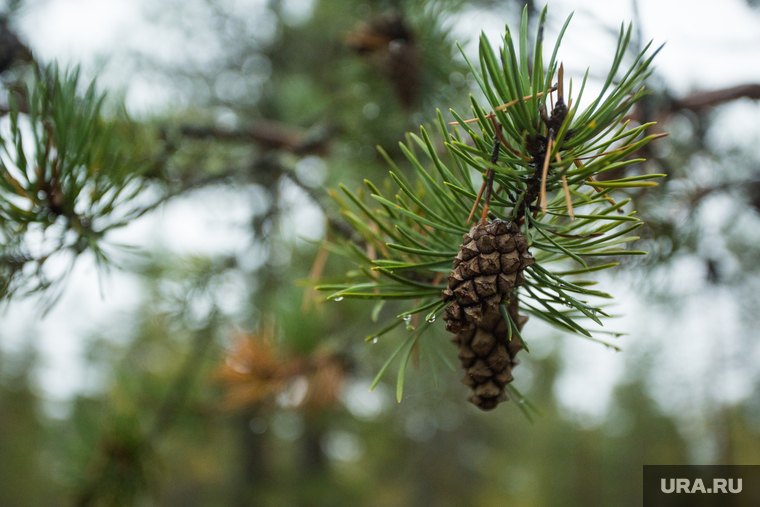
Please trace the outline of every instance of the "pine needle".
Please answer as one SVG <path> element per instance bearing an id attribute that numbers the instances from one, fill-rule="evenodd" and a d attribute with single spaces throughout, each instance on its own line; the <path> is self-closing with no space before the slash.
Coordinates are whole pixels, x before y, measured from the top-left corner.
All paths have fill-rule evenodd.
<path id="1" fill-rule="evenodd" d="M 546 181 L 548 174 L 548 170 L 550 161 L 550 157 L 553 146 L 554 141 L 551 137 L 547 142 L 546 153 L 542 173 L 540 195 L 542 213 L 546 214 L 547 206 Z"/>
<path id="2" fill-rule="evenodd" d="M 601 187 L 592 184 L 596 181 L 593 176 L 589 176 L 586 181 L 594 190 L 601 193 L 605 190 Z M 579 169 L 585 166 L 579 158 L 574 159 L 574 163 Z M 609 201 L 612 205 L 616 205 L 616 203 L 607 193 L 602 196 Z"/>
<path id="3" fill-rule="evenodd" d="M 585 160 L 597 158 L 606 155 L 613 154 L 617 152 L 625 150 L 629 148 L 636 143 L 631 143 L 633 144 L 626 145 L 607 152 L 602 153 L 590 156 L 582 157 L 577 158 L 581 160 Z M 654 140 L 670 135 L 670 133 L 662 133 L 651 136 L 651 140 Z"/>

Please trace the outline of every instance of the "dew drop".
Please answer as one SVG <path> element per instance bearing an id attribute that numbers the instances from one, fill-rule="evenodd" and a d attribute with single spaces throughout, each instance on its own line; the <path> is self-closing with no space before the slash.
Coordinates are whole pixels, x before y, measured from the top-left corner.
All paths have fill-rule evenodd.
<path id="1" fill-rule="evenodd" d="M 335 301 L 339 301 L 338 302 L 343 300 L 345 298 L 341 297 L 337 297 L 339 298 L 335 298 Z"/>
<path id="2" fill-rule="evenodd" d="M 436 318 L 436 316 L 434 315 L 428 319 L 426 320 L 431 323 L 435 322 Z"/>
<path id="3" fill-rule="evenodd" d="M 411 321 L 411 315 L 405 315 L 403 318 L 404 321 L 408 323 L 409 322 Z"/>
<path id="4" fill-rule="evenodd" d="M 378 338 L 376 337 L 374 338 L 373 338 L 371 342 L 374 344 L 378 342 Z"/>

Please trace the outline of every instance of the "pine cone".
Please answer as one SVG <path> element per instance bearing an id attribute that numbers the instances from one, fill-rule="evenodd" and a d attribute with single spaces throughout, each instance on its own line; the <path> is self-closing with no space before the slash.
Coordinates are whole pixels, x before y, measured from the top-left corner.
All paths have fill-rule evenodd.
<path id="1" fill-rule="evenodd" d="M 528 251 L 526 237 L 515 223 L 497 219 L 487 224 L 478 224 L 464 235 L 460 251 L 454 261 L 454 269 L 449 276 L 449 286 L 443 293 L 444 300 L 452 302 L 445 310 L 446 329 L 456 335 L 452 340 L 459 348 L 459 357 L 466 372 L 463 383 L 474 390 L 468 401 L 484 410 L 491 410 L 507 398 L 504 387 L 513 380 L 511 369 L 519 363 L 514 357 L 522 347 L 517 339 L 508 342 L 508 325 L 500 312 L 500 305 L 509 301 L 512 290 L 525 282 L 521 272 L 535 261 Z M 520 329 L 528 317 L 517 315 L 516 299 L 508 310 Z"/>

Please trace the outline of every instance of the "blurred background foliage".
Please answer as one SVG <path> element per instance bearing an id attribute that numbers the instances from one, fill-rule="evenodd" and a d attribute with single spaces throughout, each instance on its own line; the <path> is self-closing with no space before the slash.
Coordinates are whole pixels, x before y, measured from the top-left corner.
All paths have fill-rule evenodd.
<path id="1" fill-rule="evenodd" d="M 635 297 L 667 309 L 669 326 L 686 325 L 690 304 L 713 314 L 717 329 L 733 334 L 730 348 L 720 333 L 691 351 L 686 343 L 675 354 L 696 373 L 672 388 L 686 404 L 698 399 L 699 411 L 669 404 L 656 394 L 668 365 L 659 359 L 666 342 L 630 348 L 624 379 L 614 390 L 603 418 L 589 422 L 568 412 L 558 396 L 573 342 L 544 326 L 525 334 L 534 352 L 525 356 L 515 383 L 544 414 L 531 425 L 513 401 L 486 415 L 464 402 L 465 389 L 443 363 L 456 355 L 440 322 L 430 337 L 444 341 L 444 358 L 422 346 L 413 357 L 403 403 L 395 404 L 390 383 L 368 392 L 370 382 L 394 346 L 392 340 L 368 343 L 363 339 L 377 331 L 370 308 L 358 302 L 327 303 L 303 281 L 340 272 L 340 261 L 296 234 L 318 241 L 326 235 L 350 234 L 324 191 L 343 183 L 355 189 L 364 178 L 382 182 L 389 170 L 373 149 L 379 144 L 406 170 L 396 146 L 406 132 L 435 119 L 435 109 L 465 111 L 476 88 L 448 30 L 476 11 L 514 25 L 526 2 L 431 0 L 391 1 L 229 2 L 206 0 L 160 0 L 146 8 L 146 18 L 166 32 L 166 44 L 180 47 L 170 55 L 146 51 L 118 55 L 119 63 L 171 92 L 169 105 L 145 115 L 115 131 L 126 148 L 140 140 L 140 154 L 151 154 L 149 169 L 143 174 L 160 202 L 197 198 L 202 191 L 236 192 L 250 202 L 247 248 L 226 255 L 181 257 L 160 249 L 119 257 L 118 265 L 139 280 L 141 304 L 87 338 L 86 389 L 65 402 L 51 403 L 39 386 L 37 340 L 29 336 L 23 349 L 0 353 L 0 505 L 318 506 L 322 505 L 519 506 L 641 505 L 641 465 L 690 463 L 757 464 L 760 450 L 760 382 L 757 347 L 760 300 L 760 162 L 754 145 L 726 137 L 725 108 L 757 108 L 760 84 L 749 83 L 677 96 L 657 74 L 647 83 L 655 92 L 635 108 L 634 122 L 659 121 L 657 128 L 673 135 L 648 149 L 646 167 L 631 166 L 627 171 L 667 173 L 667 182 L 654 190 L 629 192 L 647 225 L 636 248 L 652 252 L 647 258 L 625 259 L 615 282 L 631 287 Z M 10 2 L 0 27 L 0 68 L 6 97 L 28 78 L 29 51 L 14 34 L 14 23 L 25 12 L 25 0 Z M 741 374 L 750 394 L 733 398 L 720 396 L 729 374 Z M 122 121 L 114 95 L 103 107 L 111 122 Z M 737 314 L 725 315 L 716 301 L 728 296 L 739 305 Z M 562 22 L 567 13 L 550 11 L 550 25 Z M 527 2 L 533 24 L 540 6 Z M 592 61 L 570 64 L 574 72 Z M 395 314 L 391 304 L 379 311 Z"/>

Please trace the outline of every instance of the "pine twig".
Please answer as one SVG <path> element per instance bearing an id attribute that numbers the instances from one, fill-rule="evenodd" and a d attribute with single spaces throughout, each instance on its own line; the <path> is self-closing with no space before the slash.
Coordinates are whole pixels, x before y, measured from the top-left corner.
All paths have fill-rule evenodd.
<path id="1" fill-rule="evenodd" d="M 542 213 L 546 214 L 547 208 L 547 203 L 546 180 L 548 176 L 548 172 L 550 161 L 551 152 L 553 147 L 554 140 L 552 135 L 550 134 L 547 144 L 545 157 L 542 171 L 541 182 L 541 186 L 539 199 L 541 203 L 541 207 Z"/>
<path id="2" fill-rule="evenodd" d="M 534 95 L 528 95 L 520 99 L 516 99 L 504 104 L 495 107 L 493 111 L 502 111 L 522 101 L 526 101 L 535 98 L 539 98 L 547 92 L 540 92 Z M 480 122 L 480 118 L 473 118 L 464 121 L 465 124 Z M 489 114 L 484 117 L 487 119 L 492 119 L 496 118 L 495 112 Z M 546 91 L 551 92 L 557 89 L 556 87 L 551 87 Z M 448 125 L 458 125 L 458 122 L 449 122 Z"/>
<path id="3" fill-rule="evenodd" d="M 572 203 L 572 200 L 566 176 L 563 171 L 562 178 L 562 182 L 568 213 L 573 220 L 575 218 L 574 211 Z M 556 158 L 557 162 L 561 162 L 561 158 L 558 152 Z"/>

